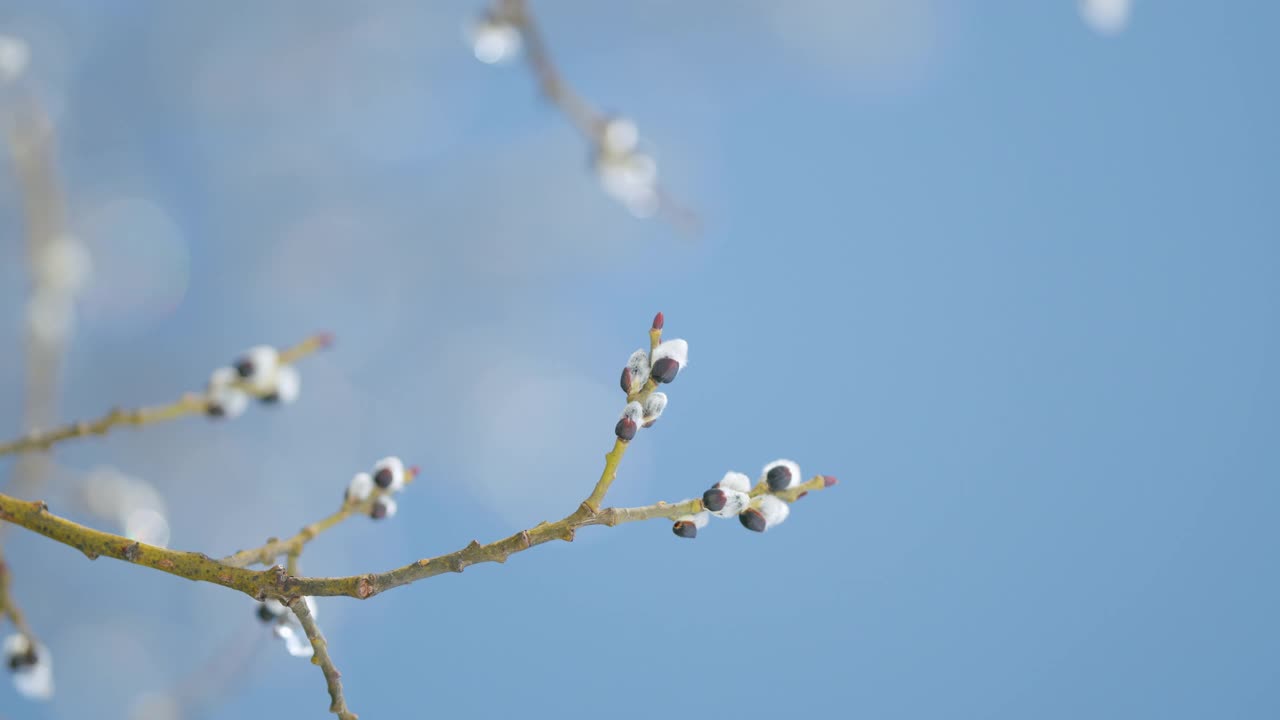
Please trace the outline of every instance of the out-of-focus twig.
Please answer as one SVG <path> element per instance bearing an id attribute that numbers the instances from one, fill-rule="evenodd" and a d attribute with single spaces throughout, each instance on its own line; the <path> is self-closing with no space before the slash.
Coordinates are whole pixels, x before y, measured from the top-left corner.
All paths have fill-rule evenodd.
<path id="1" fill-rule="evenodd" d="M 8 139 L 16 177 L 21 190 L 33 303 L 41 289 L 40 261 L 48 247 L 66 232 L 65 205 L 56 167 L 56 152 L 52 122 L 35 98 L 25 98 L 15 112 Z M 37 324 L 28 318 L 25 348 L 26 370 L 23 427 L 30 429 L 51 425 L 56 415 L 58 378 L 67 339 L 64 334 L 38 332 Z M 51 461 L 45 457 L 24 457 L 14 466 L 13 489 L 20 495 L 29 495 L 37 489 L 51 469 Z"/>
<path id="2" fill-rule="evenodd" d="M 597 109 L 568 83 L 552 59 L 549 49 L 528 0 L 496 0 L 491 15 L 508 23 L 519 31 L 525 50 L 527 65 L 534 76 L 541 94 L 561 112 L 588 144 L 591 153 L 597 162 L 614 160 L 626 162 L 627 158 L 612 157 L 616 152 L 609 140 L 609 124 L 612 117 Z M 696 213 L 681 203 L 661 185 L 654 184 L 652 189 L 657 211 L 680 230 L 693 234 L 700 232 L 700 221 Z"/>
<path id="3" fill-rule="evenodd" d="M 139 427 L 178 419 L 186 416 L 204 413 L 209 408 L 205 395 L 191 392 L 171 403 L 128 410 L 114 409 L 94 420 L 68 424 L 45 431 L 33 431 L 20 438 L 0 444 L 0 456 L 48 449 L 56 443 L 70 439 L 105 434 L 115 428 L 125 426 Z M 327 346 L 331 339 L 328 334 L 317 334 L 280 353 L 280 363 L 285 364 L 295 362 Z M 241 385 L 245 392 L 262 395 L 249 386 Z"/>
<path id="4" fill-rule="evenodd" d="M 37 645 L 36 637 L 28 624 L 16 602 L 12 597 L 10 583 L 10 573 L 2 552 L 0 552 L 0 618 L 8 618 L 13 625 L 15 630 L 27 638 L 30 648 Z"/>

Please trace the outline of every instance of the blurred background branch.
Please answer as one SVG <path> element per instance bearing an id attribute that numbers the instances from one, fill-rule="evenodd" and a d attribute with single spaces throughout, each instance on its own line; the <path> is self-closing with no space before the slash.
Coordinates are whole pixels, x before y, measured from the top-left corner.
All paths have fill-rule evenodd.
<path id="1" fill-rule="evenodd" d="M 544 98 L 559 110 L 587 143 L 594 167 L 605 190 L 621 202 L 638 218 L 659 214 L 680 231 L 692 235 L 700 232 L 700 221 L 696 213 L 677 200 L 658 180 L 657 164 L 653 157 L 639 150 L 640 136 L 635 123 L 627 117 L 603 113 L 574 89 L 556 65 L 528 0 L 494 0 L 492 7 L 479 21 L 474 31 L 475 52 L 478 59 L 488 63 L 503 62 L 522 52 Z"/>

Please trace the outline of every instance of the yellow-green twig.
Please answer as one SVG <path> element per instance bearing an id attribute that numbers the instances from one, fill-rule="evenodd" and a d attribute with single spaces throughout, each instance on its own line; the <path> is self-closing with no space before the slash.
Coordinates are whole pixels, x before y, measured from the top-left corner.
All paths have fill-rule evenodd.
<path id="1" fill-rule="evenodd" d="M 115 428 L 125 426 L 139 427 L 174 420 L 182 417 L 204 413 L 208 406 L 203 394 L 186 393 L 178 400 L 169 404 L 127 410 L 117 408 L 94 420 L 73 423 L 45 431 L 35 431 L 17 439 L 0 444 L 0 456 L 35 451 L 47 450 L 55 444 L 69 439 L 105 434 Z M 320 334 L 308 338 L 297 345 L 280 352 L 280 363 L 293 363 L 324 347 L 329 341 L 328 335 Z"/>
<path id="2" fill-rule="evenodd" d="M 362 501 L 354 503 L 344 502 L 340 509 L 327 517 L 306 526 L 293 536 L 283 540 L 273 538 L 260 547 L 239 551 L 232 555 L 221 559 L 222 563 L 235 567 L 247 567 L 253 564 L 271 565 L 283 554 L 295 564 L 305 545 L 320 534 L 353 516 L 368 515 L 378 497 L 386 493 L 379 491 Z M 405 475 L 405 486 L 411 484 L 416 477 L 417 469 L 407 468 Z M 287 567 L 289 574 L 296 574 L 293 568 Z"/>
<path id="3" fill-rule="evenodd" d="M 674 504 L 663 503 L 631 508 L 607 508 L 594 512 L 584 503 L 571 514 L 555 522 L 545 522 L 489 544 L 473 542 L 460 550 L 433 558 L 426 558 L 390 571 L 338 577 L 294 577 L 278 566 L 260 571 L 231 566 L 200 553 L 161 548 L 89 528 L 50 513 L 44 503 L 23 501 L 0 493 L 0 520 L 18 525 L 81 551 L 89 558 L 107 556 L 192 580 L 212 583 L 240 591 L 258 600 L 271 597 L 289 601 L 300 596 L 347 596 L 364 599 L 391 589 L 448 572 L 461 572 L 470 565 L 487 562 L 505 562 L 510 555 L 553 540 L 571 541 L 579 528 L 596 525 L 614 526 L 624 523 L 661 518 L 672 519 L 702 510 L 701 500 L 694 499 Z M 824 489 L 824 479 L 819 476 L 776 495 L 789 502 L 808 492 Z"/>
<path id="4" fill-rule="evenodd" d="M 290 602 L 289 606 L 298 619 L 311 643 L 314 653 L 311 661 L 322 669 L 331 699 L 330 712 L 338 716 L 339 720 L 357 720 L 358 716 L 350 711 L 347 707 L 340 678 L 341 674 L 337 669 L 327 651 L 327 643 L 315 621 L 304 599 L 300 597 Z"/>

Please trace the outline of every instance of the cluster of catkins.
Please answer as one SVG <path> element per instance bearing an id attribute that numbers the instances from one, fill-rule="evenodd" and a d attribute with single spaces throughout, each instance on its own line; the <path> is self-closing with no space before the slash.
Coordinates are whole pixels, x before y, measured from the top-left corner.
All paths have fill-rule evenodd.
<path id="1" fill-rule="evenodd" d="M 654 390 L 658 385 L 672 382 L 682 368 L 687 365 L 688 345 L 684 339 L 673 339 L 661 343 L 650 353 L 642 349 L 636 350 L 631 356 L 622 372 L 620 384 L 623 391 L 635 399 L 627 403 L 615 428 L 615 435 L 621 442 L 630 442 L 640 427 L 651 427 L 666 409 L 668 399 L 665 393 Z M 662 330 L 663 318 L 661 312 L 654 319 L 653 330 Z"/>
<path id="2" fill-rule="evenodd" d="M 54 690 L 52 659 L 49 651 L 44 645 L 33 642 L 23 634 L 14 634 L 5 638 L 3 645 L 3 653 L 5 665 L 12 674 L 15 688 L 20 695 L 35 700 L 47 700 L 52 697 Z"/>
<path id="3" fill-rule="evenodd" d="M 726 518 L 736 516 L 744 527 L 755 532 L 763 532 L 784 522 L 790 514 L 790 503 L 776 494 L 801 485 L 802 477 L 798 464 L 790 460 L 780 459 L 766 465 L 763 470 L 760 490 L 753 496 L 750 479 L 745 474 L 731 471 L 704 493 L 702 499 L 703 511 L 677 518 L 673 526 L 673 533 L 682 538 L 695 538 L 699 529 L 707 525 L 711 516 Z M 824 484 L 828 487 L 837 483 L 834 477 L 824 476 Z"/>
<path id="4" fill-rule="evenodd" d="M 232 365 L 214 370 L 208 382 L 205 393 L 206 415 L 216 418 L 236 418 L 245 411 L 254 397 L 267 404 L 288 404 L 294 402 L 300 394 L 300 374 L 294 365 L 281 362 L 278 349 L 264 345 L 251 348 L 243 353 Z"/>
<path id="5" fill-rule="evenodd" d="M 371 518 L 377 520 L 393 517 L 397 510 L 397 505 L 392 495 L 400 491 L 417 472 L 416 468 L 407 469 L 399 457 L 390 456 L 377 461 L 370 472 L 359 472 L 354 475 L 345 492 L 344 502 L 350 504 L 363 502 L 371 496 L 376 495 L 369 512 Z"/>
<path id="6" fill-rule="evenodd" d="M 268 599 L 257 606 L 257 617 L 271 628 L 272 634 L 284 642 L 287 651 L 291 656 L 311 658 L 313 649 L 300 623 L 287 606 L 275 599 Z M 313 618 L 316 614 L 317 608 L 311 596 L 303 598 Z"/>

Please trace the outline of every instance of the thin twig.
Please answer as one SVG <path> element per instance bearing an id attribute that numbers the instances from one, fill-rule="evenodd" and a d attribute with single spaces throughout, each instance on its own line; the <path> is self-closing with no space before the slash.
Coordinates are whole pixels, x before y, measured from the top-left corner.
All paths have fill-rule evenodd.
<path id="1" fill-rule="evenodd" d="M 311 661 L 322 669 L 331 699 L 330 712 L 336 714 L 340 720 L 357 720 L 358 716 L 350 711 L 347 707 L 340 678 L 341 674 L 334 664 L 327 651 L 327 643 L 315 621 L 303 597 L 296 597 L 288 605 L 297 617 L 311 643 L 314 653 Z"/>
<path id="2" fill-rule="evenodd" d="M 296 563 L 296 557 L 305 545 L 320 534 L 353 516 L 368 515 L 378 497 L 386 493 L 379 491 L 362 501 L 354 503 L 347 502 L 336 512 L 320 520 L 306 526 L 293 536 L 283 540 L 273 538 L 260 547 L 239 551 L 222 559 L 222 563 L 235 567 L 247 567 L 254 564 L 271 565 L 281 556 L 292 557 Z M 407 468 L 405 472 L 405 485 L 412 483 L 418 472 L 416 468 Z M 296 574 L 293 570 L 289 569 L 289 574 Z"/>
<path id="3" fill-rule="evenodd" d="M 208 405 L 203 394 L 191 392 L 171 403 L 128 410 L 114 409 L 94 420 L 73 423 L 45 431 L 33 431 L 22 437 L 0 444 L 0 456 L 19 453 L 47 450 L 56 443 L 71 439 L 105 434 L 116 428 L 126 426 L 139 427 L 173 420 L 206 412 Z M 295 362 L 327 346 L 331 341 L 331 336 L 322 333 L 310 337 L 296 345 L 280 352 L 280 363 L 286 364 Z M 246 385 L 240 385 L 241 389 L 252 394 L 261 395 Z"/>

